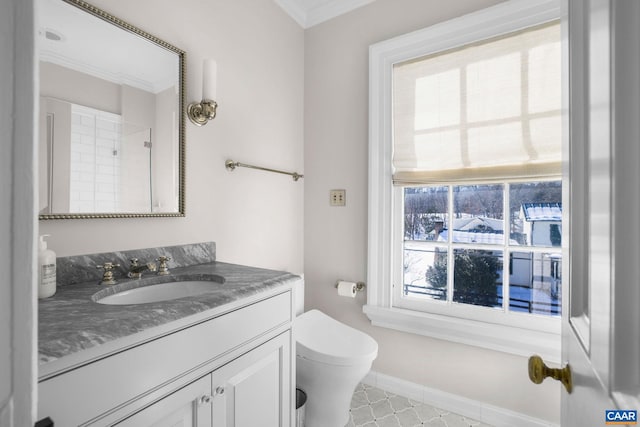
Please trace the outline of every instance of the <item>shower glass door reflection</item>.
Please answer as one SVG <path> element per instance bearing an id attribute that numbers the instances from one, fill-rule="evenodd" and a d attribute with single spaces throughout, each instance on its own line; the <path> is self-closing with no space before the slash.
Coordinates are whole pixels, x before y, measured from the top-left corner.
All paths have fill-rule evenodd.
<path id="1" fill-rule="evenodd" d="M 152 128 L 125 122 L 121 115 L 49 98 L 43 104 L 47 107 L 45 137 L 41 139 L 41 161 L 41 186 L 47 189 L 46 193 L 41 191 L 40 213 L 68 212 L 73 214 L 112 213 L 148 213 L 152 211 L 153 200 L 152 165 Z"/>

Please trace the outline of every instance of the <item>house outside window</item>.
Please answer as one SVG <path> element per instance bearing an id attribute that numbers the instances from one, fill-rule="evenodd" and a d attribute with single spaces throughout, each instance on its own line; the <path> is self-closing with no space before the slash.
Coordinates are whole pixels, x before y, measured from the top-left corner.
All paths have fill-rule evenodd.
<path id="1" fill-rule="evenodd" d="M 498 6 L 370 47 L 370 72 L 369 300 L 364 309 L 374 324 L 520 354 L 539 353 L 558 361 L 562 280 L 562 157 L 561 32 L 558 3 L 547 0 Z"/>

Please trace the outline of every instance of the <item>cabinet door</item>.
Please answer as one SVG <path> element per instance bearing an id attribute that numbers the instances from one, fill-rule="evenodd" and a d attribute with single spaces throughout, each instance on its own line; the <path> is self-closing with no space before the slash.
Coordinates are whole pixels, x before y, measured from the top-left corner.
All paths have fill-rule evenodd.
<path id="1" fill-rule="evenodd" d="M 290 427 L 291 374 L 290 335 L 286 333 L 275 338 L 225 365 L 212 373 L 213 395 L 213 427 Z"/>
<path id="2" fill-rule="evenodd" d="M 117 424 L 120 427 L 212 427 L 211 375 L 208 375 L 184 387 Z"/>

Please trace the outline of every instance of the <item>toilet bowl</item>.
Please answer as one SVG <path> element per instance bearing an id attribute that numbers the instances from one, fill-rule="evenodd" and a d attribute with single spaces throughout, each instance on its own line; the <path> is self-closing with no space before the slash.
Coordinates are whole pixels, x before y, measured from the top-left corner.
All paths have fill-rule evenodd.
<path id="1" fill-rule="evenodd" d="M 296 339 L 296 385 L 307 393 L 305 427 L 343 427 L 348 423 L 351 398 L 357 386 L 369 371 L 378 351 L 378 343 L 367 334 L 341 323 L 317 310 L 311 310 L 295 318 L 294 331 Z"/>

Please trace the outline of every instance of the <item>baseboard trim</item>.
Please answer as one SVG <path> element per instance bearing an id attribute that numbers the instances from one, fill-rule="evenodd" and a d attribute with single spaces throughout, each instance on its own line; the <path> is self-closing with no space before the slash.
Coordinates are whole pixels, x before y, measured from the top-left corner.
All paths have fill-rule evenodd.
<path id="1" fill-rule="evenodd" d="M 368 385 L 401 395 L 416 401 L 428 404 L 444 410 L 477 420 L 495 427 L 559 427 L 559 425 L 520 413 L 435 389 L 374 371 L 370 371 L 362 382 Z"/>

